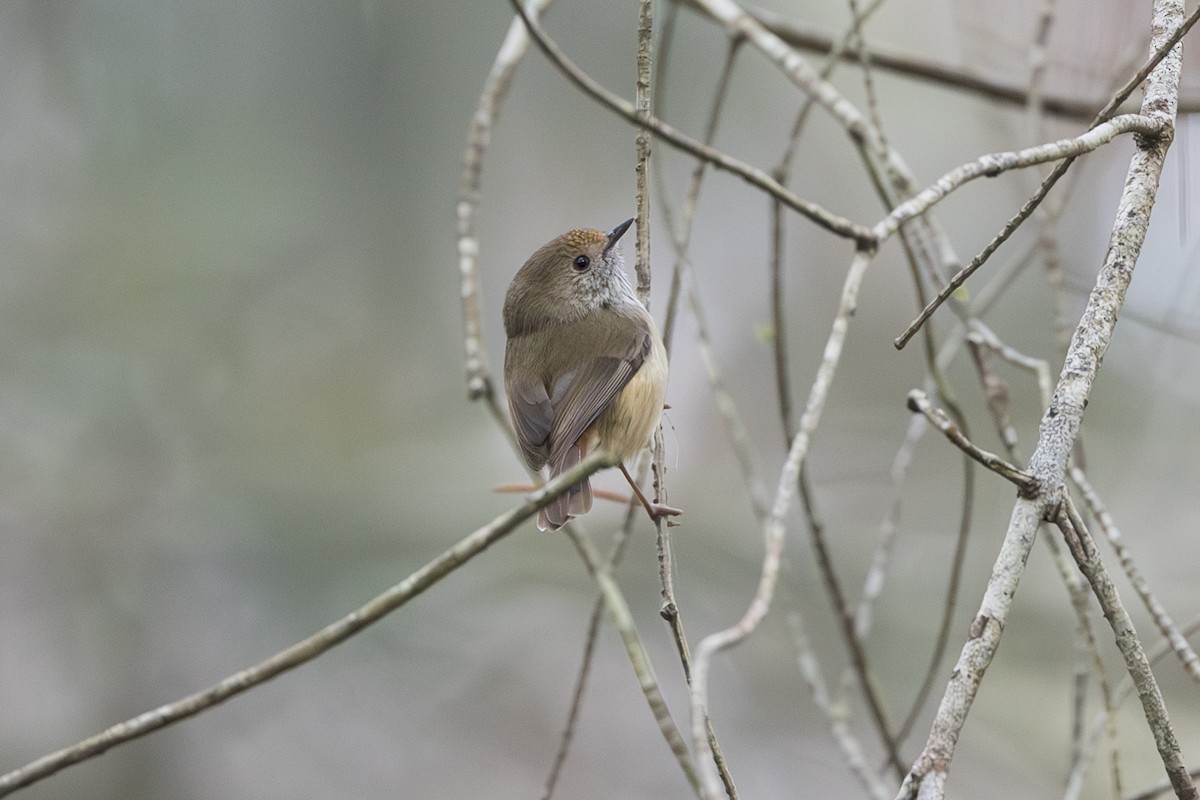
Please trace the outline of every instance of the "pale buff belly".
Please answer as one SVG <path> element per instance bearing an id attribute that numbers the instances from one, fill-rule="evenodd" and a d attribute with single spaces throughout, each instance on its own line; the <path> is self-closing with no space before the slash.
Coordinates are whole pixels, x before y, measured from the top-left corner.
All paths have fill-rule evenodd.
<path id="1" fill-rule="evenodd" d="M 659 422 L 664 403 L 668 369 L 665 349 L 655 330 L 652 339 L 652 347 L 641 367 L 591 427 L 595 444 L 615 454 L 623 461 L 629 461 L 643 448 L 647 446 Z"/>

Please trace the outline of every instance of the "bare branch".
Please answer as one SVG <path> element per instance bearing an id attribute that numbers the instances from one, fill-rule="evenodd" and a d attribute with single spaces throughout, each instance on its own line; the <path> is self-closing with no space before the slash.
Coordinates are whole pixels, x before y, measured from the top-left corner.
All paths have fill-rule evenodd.
<path id="1" fill-rule="evenodd" d="M 635 137 L 636 162 L 635 166 L 636 230 L 636 260 L 635 265 L 638 282 L 637 290 L 639 299 L 648 310 L 651 284 L 650 257 L 650 207 L 648 166 L 650 155 L 650 133 L 644 122 L 650 117 L 651 105 L 652 21 L 652 4 L 647 0 L 639 0 L 639 11 L 636 65 L 636 113 L 642 124 Z"/>
<path id="2" fill-rule="evenodd" d="M 1102 732 L 1109 728 L 1116 710 L 1129 696 L 1135 689 L 1131 676 L 1126 674 L 1119 685 L 1113 690 L 1111 701 L 1096 716 L 1084 750 L 1090 753 L 1094 748 Z M 1069 778 L 1062 800 L 1074 800 L 1081 794 L 1083 781 L 1083 768 L 1086 764 L 1076 766 Z M 1172 648 L 1169 642 L 1163 641 L 1156 645 L 1148 655 L 1149 664 L 1153 665 L 1170 653 Z M 1196 616 L 1184 625 L 1181 632 L 1186 636 L 1194 635 L 1200 628 L 1200 616 Z M 1154 796 L 1172 791 L 1171 783 L 1167 781 L 1165 785 L 1135 796 L 1140 797 Z M 1194 769 L 1191 774 L 1196 777 Z"/>
<path id="3" fill-rule="evenodd" d="M 1098 550 L 1070 497 L 1065 494 L 1055 520 L 1080 568 L 1088 580 L 1105 616 L 1112 626 L 1116 640 L 1136 689 L 1165 769 L 1179 800 L 1194 800 L 1198 795 L 1180 752 L 1177 740 L 1169 720 L 1165 704 L 1147 658 L 1132 622 L 1100 559 Z"/>
<path id="4" fill-rule="evenodd" d="M 567 717 L 556 754 L 543 789 L 542 800 L 551 800 L 563 765 L 571 747 L 590 672 L 600 625 L 606 605 L 606 596 L 600 593 L 595 600 L 590 617 L 580 668 L 577 674 Z M 635 497 L 621 497 L 628 507 L 621 529 L 614 534 L 612 547 L 605 564 L 605 571 L 611 573 L 612 569 L 620 562 L 630 538 L 635 519 L 639 519 L 643 509 Z M 644 480 L 646 471 L 644 467 L 638 471 L 638 481 Z M 593 491 L 596 497 L 602 497 L 601 489 Z"/>
<path id="5" fill-rule="evenodd" d="M 209 688 L 143 713 L 69 747 L 50 753 L 0 777 L 0 797 L 36 782 L 64 768 L 97 756 L 114 747 L 195 715 L 303 664 L 324 653 L 408 602 L 518 527 L 522 523 L 582 479 L 612 464 L 609 454 L 598 452 L 589 455 L 577 465 L 531 493 L 524 502 L 469 535 L 402 581 L 342 618 L 257 664 L 233 674 Z"/>
<path id="6" fill-rule="evenodd" d="M 649 0 L 640 0 L 638 23 L 636 110 L 643 124 L 636 137 L 637 268 L 639 297 L 648 309 L 651 279 L 649 216 L 650 212 L 649 165 L 651 152 L 649 120 L 651 116 L 653 24 L 653 3 Z M 673 588 L 670 525 L 660 517 L 655 522 L 664 602 L 661 614 L 669 624 L 685 674 L 689 674 L 690 651 Z M 706 720 L 708 746 L 729 798 L 736 800 L 737 794 L 725 757 L 720 747 L 711 720 Z M 664 445 L 660 429 L 655 432 L 652 456 L 656 502 L 666 502 Z M 673 748 L 677 744 L 686 754 L 686 746 L 681 735 L 675 730 L 678 742 L 670 738 Z"/>
<path id="7" fill-rule="evenodd" d="M 551 800 L 573 741 L 592 664 L 597 640 L 605 606 L 602 597 L 594 603 L 586 632 L 584 648 L 569 707 L 568 715 L 553 762 L 542 791 L 541 800 Z"/>
<path id="8" fill-rule="evenodd" d="M 1043 538 L 1066 589 L 1078 621 L 1072 704 L 1072 750 L 1071 763 L 1064 800 L 1072 800 L 1072 792 L 1082 787 L 1082 778 L 1090 762 L 1092 751 L 1084 740 L 1083 733 L 1086 693 L 1090 672 L 1095 672 L 1107 713 L 1108 727 L 1115 754 L 1115 702 L 1097 642 L 1088 608 L 1086 590 L 1079 572 L 1052 535 Z M 967 338 L 996 426 L 1010 458 L 1018 459 L 1018 439 L 1009 415 L 1007 386 L 991 368 L 991 358 L 996 355 L 1036 374 L 1045 406 L 1050 402 L 1049 370 L 1045 363 L 1023 355 L 1005 345 L 981 322 L 972 319 L 972 329 Z"/>
<path id="9" fill-rule="evenodd" d="M 1071 479 L 1079 489 L 1089 510 L 1117 555 L 1128 580 L 1140 597 L 1161 633 L 1168 641 L 1189 675 L 1196 681 L 1200 681 L 1200 658 L 1187 641 L 1165 608 L 1150 589 L 1149 585 L 1134 563 L 1132 553 L 1124 541 L 1120 531 L 1083 469 L 1073 464 L 1069 472 Z"/>
<path id="10" fill-rule="evenodd" d="M 1032 492 L 1036 487 L 1036 483 L 1032 475 L 1024 472 L 997 455 L 979 448 L 967 439 L 943 411 L 932 407 L 925 392 L 915 389 L 908 394 L 908 407 L 914 412 L 923 414 L 936 428 L 965 453 L 990 470 L 1012 482 L 1024 493 Z"/>
<path id="11" fill-rule="evenodd" d="M 886 144 L 879 131 L 863 113 L 789 45 L 762 25 L 733 0 L 691 0 L 733 34 L 742 36 L 778 67 L 791 82 L 808 94 L 838 122 L 854 142 L 865 148 L 868 154 L 882 154 L 898 190 L 906 192 L 914 179 L 910 171 L 897 152 Z M 875 240 L 857 237 L 859 245 L 876 244 Z"/>

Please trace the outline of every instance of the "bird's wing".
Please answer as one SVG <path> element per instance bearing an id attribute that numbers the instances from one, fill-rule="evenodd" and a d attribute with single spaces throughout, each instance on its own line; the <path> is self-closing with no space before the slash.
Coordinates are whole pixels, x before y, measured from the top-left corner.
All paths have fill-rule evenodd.
<path id="1" fill-rule="evenodd" d="M 510 413 L 518 443 L 527 462 L 533 470 L 538 471 L 545 464 L 550 452 L 549 436 L 554 420 L 554 411 L 544 383 L 540 380 L 521 380 L 506 375 L 506 389 Z M 509 353 L 515 345 L 510 340 Z"/>
<path id="2" fill-rule="evenodd" d="M 536 471 L 548 462 L 556 465 L 640 368 L 651 347 L 651 334 L 648 320 L 640 314 L 609 314 L 601 320 L 586 319 L 509 339 L 505 362 L 513 363 L 519 359 L 541 364 L 540 374 L 514 375 L 506 368 L 506 391 L 517 440 L 529 465 Z M 583 362 L 567 363 L 561 337 L 573 337 L 594 343 L 590 355 Z"/>
<path id="3" fill-rule="evenodd" d="M 550 435 L 549 463 L 557 464 L 637 372 L 650 351 L 652 333 L 644 315 L 612 315 L 604 321 L 604 335 L 589 339 L 600 343 L 593 357 L 561 375 L 554 384 L 550 399 L 555 415 Z"/>

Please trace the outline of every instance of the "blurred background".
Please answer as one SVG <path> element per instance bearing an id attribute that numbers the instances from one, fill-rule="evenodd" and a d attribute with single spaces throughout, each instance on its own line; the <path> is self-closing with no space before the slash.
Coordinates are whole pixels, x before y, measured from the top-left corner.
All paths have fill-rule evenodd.
<path id="1" fill-rule="evenodd" d="M 251 665 L 353 609 L 515 502 L 491 489 L 525 475 L 490 416 L 465 398 L 454 212 L 468 121 L 512 14 L 508 3 L 115 0 L 14 2 L 0 4 L 0 702 L 3 772 Z M 526 527 L 395 614 L 329 654 L 214 710 L 68 770 L 23 792 L 24 798 L 538 797 L 558 745 L 595 589 L 568 540 Z M 1197 130 L 1181 117 L 1146 249 L 1084 424 L 1089 468 L 1152 587 L 1179 622 L 1196 614 L 1200 336 L 1195 203 Z M 493 370 L 502 364 L 501 302 L 508 280 L 531 251 L 569 227 L 610 227 L 634 214 L 634 129 L 581 96 L 535 51 L 520 68 L 487 153 L 477 225 L 485 344 Z M 809 466 L 843 583 L 855 599 L 890 500 L 889 467 L 910 420 L 903 398 L 924 380 L 920 347 L 891 347 L 917 309 L 900 248 L 891 242 L 872 268 Z M 799 515 L 792 514 L 788 559 L 775 611 L 755 637 L 715 663 L 712 713 L 744 797 L 859 795 L 799 677 L 787 614 L 801 608 L 830 680 L 846 665 Z M 1068 768 L 1074 619 L 1046 549 L 1036 548 L 1000 649 L 962 738 L 950 790 L 972 797 L 1057 797 Z M 676 332 L 665 429 L 671 502 L 687 511 L 675 533 L 679 602 L 693 642 L 740 617 L 757 581 L 761 542 L 685 313 Z M 691 255 L 715 345 L 767 485 L 774 489 L 784 454 L 769 347 L 768 200 L 734 177 L 713 173 L 701 198 Z M 867 652 L 893 718 L 902 718 L 928 663 L 958 517 L 960 458 L 932 434 L 917 448 L 892 572 Z M 650 716 L 616 636 L 606 626 L 559 797 L 684 798 L 691 794 Z M 1042 2 L 889 0 L 866 27 L 868 40 L 1023 85 Z M 1033 145 L 1024 111 L 879 70 L 874 73 L 887 137 L 924 182 L 981 153 Z M 1145 56 L 1150 3 L 1060 1 L 1052 30 L 1046 91 L 1100 105 Z M 794 216 L 788 220 L 788 332 L 797 404 L 806 396 L 830 324 L 851 248 Z M 1060 227 L 1068 319 L 1076 320 L 1103 254 L 1132 145 L 1127 138 L 1077 164 Z M 776 164 L 802 98 L 774 67 L 745 47 L 716 146 L 766 169 Z M 570 55 L 604 85 L 632 98 L 637 17 L 633 4 L 560 2 L 544 21 Z M 793 189 L 838 213 L 869 224 L 884 214 L 847 138 L 817 111 L 796 156 Z M 705 17 L 681 11 L 662 115 L 699 137 L 727 40 Z M 653 535 L 642 519 L 618 574 L 678 722 L 687 720 L 686 693 L 662 621 Z M 939 216 L 964 261 L 988 240 L 1037 184 L 1032 172 L 974 184 L 939 206 Z M 979 473 L 975 526 L 944 674 L 948 675 L 1006 526 L 1014 492 L 1000 480 Z M 987 320 L 1012 345 L 1059 366 L 1043 266 L 1036 263 L 1012 287 Z M 1126 790 L 1158 781 L 1162 771 L 1135 701 L 1119 717 Z M 1174 660 L 1158 669 L 1186 756 L 1200 765 L 1200 702 Z M 949 369 L 981 445 L 1000 450 L 970 363 L 961 357 Z M 839 2 L 773 2 L 771 9 L 837 35 L 850 14 Z M 1033 382 L 1007 370 L 1026 453 L 1041 411 Z M 653 218 L 654 314 L 662 320 L 672 252 Z M 676 208 L 692 163 L 658 144 Z M 615 507 L 590 514 L 586 527 L 604 543 L 621 514 Z M 860 69 L 844 66 L 835 80 L 855 103 L 864 101 Z M 1072 136 L 1085 122 L 1049 119 L 1044 137 Z M 984 269 L 997 269 L 1035 236 L 1031 227 Z M 1140 631 L 1153 642 L 1153 626 L 1119 578 Z M 1097 614 L 1112 680 L 1124 673 Z M 928 709 L 903 752 L 913 758 L 928 729 Z M 1103 765 L 1090 787 L 1108 793 Z"/>

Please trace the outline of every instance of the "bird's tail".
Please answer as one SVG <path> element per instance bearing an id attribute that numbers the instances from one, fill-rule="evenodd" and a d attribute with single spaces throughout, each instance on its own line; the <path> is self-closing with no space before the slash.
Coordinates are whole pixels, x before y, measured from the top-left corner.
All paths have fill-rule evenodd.
<path id="1" fill-rule="evenodd" d="M 589 478 L 585 479 L 579 483 L 575 484 L 539 512 L 537 523 L 539 530 L 557 530 L 574 518 L 588 512 L 592 508 L 593 494 Z M 577 465 L 583 457 L 583 448 L 576 444 L 566 450 L 560 459 L 550 467 L 550 480 Z"/>

